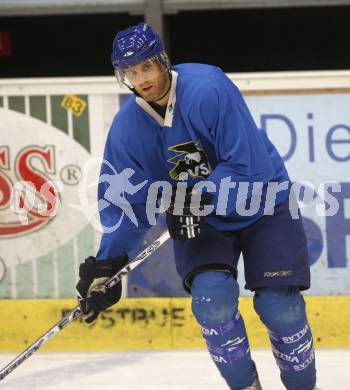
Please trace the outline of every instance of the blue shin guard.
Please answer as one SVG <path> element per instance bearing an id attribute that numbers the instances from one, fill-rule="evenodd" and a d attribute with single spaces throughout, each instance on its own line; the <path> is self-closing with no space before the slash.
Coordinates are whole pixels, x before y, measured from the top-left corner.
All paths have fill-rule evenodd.
<path id="1" fill-rule="evenodd" d="M 232 390 L 240 390 L 250 385 L 254 380 L 256 376 L 256 370 L 255 365 L 251 358 L 248 340 L 243 320 L 238 310 L 239 286 L 230 273 L 219 271 L 208 271 L 196 275 L 192 284 L 192 310 L 196 319 L 201 326 L 203 337 L 205 338 L 209 352 L 212 358 L 224 379 Z"/>
<path id="2" fill-rule="evenodd" d="M 297 287 L 285 287 L 273 288 L 269 287 L 260 289 L 255 293 L 254 300 L 254 308 L 259 315 L 262 321 L 268 329 L 274 356 L 280 369 L 282 382 L 288 390 L 309 390 L 314 389 L 316 382 L 315 358 L 313 342 L 311 331 L 307 321 L 304 301 Z"/>

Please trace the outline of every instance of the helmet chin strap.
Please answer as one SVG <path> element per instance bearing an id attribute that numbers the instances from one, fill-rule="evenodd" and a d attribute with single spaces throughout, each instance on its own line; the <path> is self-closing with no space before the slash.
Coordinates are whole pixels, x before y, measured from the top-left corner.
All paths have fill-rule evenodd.
<path id="1" fill-rule="evenodd" d="M 150 102 L 154 103 L 162 99 L 167 95 L 170 90 L 171 86 L 172 76 L 171 72 L 167 73 L 169 74 L 169 86 L 165 93 L 160 97 L 151 101 Z"/>

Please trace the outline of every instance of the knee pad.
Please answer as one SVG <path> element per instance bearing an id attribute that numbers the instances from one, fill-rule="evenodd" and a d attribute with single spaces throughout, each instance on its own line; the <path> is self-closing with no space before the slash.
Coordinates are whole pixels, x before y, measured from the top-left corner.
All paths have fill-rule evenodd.
<path id="1" fill-rule="evenodd" d="M 257 290 L 254 296 L 254 309 L 268 329 L 279 334 L 286 332 L 287 329 L 305 325 L 306 321 L 305 304 L 298 287 L 268 287 Z"/>
<path id="2" fill-rule="evenodd" d="M 239 288 L 238 284 L 231 273 L 220 271 L 206 271 L 198 274 L 194 277 L 191 290 L 192 294 L 192 310 L 195 317 L 201 325 L 225 324 L 232 320 L 237 311 L 238 305 Z"/>
<path id="3" fill-rule="evenodd" d="M 269 331 L 269 335 L 274 355 L 277 363 L 281 371 L 281 378 L 283 382 L 288 389 L 309 389 L 313 388 L 316 382 L 315 358 L 312 334 L 308 324 L 307 319 L 304 300 L 297 287 L 288 287 L 270 288 L 259 289 L 255 294 L 254 299 L 254 308 Z"/>
<path id="4" fill-rule="evenodd" d="M 253 382 L 256 376 L 256 371 L 254 363 L 251 358 L 248 340 L 243 320 L 238 310 L 239 287 L 231 273 L 220 271 L 208 271 L 196 275 L 193 280 L 191 289 L 192 297 L 192 310 L 196 319 L 201 327 L 203 336 L 206 342 L 210 355 L 231 389 L 240 389 L 245 388 Z"/>

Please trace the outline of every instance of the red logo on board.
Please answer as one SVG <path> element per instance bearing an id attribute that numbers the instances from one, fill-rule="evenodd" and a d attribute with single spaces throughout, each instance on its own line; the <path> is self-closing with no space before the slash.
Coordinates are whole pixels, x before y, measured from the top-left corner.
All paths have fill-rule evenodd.
<path id="1" fill-rule="evenodd" d="M 58 190 L 48 177 L 54 170 L 54 146 L 48 146 L 44 147 L 36 146 L 32 146 L 22 149 L 17 155 L 15 159 L 14 166 L 10 167 L 10 148 L 7 146 L 0 146 L 0 211 L 8 210 L 15 205 L 15 210 L 22 210 L 26 212 L 28 219 L 27 223 L 22 223 L 16 219 L 4 222 L 0 220 L 0 238 L 14 236 L 31 232 L 36 230 L 49 222 L 55 215 L 59 201 L 59 197 Z M 28 202 L 26 198 L 26 192 L 20 193 L 15 196 L 13 189 L 15 185 L 8 174 L 12 167 L 13 171 L 14 169 L 17 180 L 28 184 L 31 192 L 36 199 L 35 204 L 41 207 L 36 207 L 32 204 L 28 208 Z M 35 167 L 32 163 L 33 159 L 37 162 Z M 42 169 L 37 169 L 39 165 Z"/>

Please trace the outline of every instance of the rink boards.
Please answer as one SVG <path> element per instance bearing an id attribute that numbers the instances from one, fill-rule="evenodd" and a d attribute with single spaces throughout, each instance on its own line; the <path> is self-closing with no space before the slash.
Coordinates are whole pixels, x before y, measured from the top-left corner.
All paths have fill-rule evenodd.
<path id="1" fill-rule="evenodd" d="M 95 252 L 99 242 L 98 217 L 90 218 L 79 207 L 93 207 L 97 190 L 94 186 L 84 199 L 80 196 L 81 170 L 85 163 L 102 154 L 106 135 L 115 113 L 125 102 L 129 94 L 118 88 L 114 79 L 109 78 L 92 78 L 13 80 L 0 80 L 0 267 L 0 351 L 20 351 L 46 331 L 76 304 L 74 298 L 79 263 Z M 283 157 L 293 180 L 305 182 L 311 198 L 299 200 L 308 242 L 313 287 L 305 293 L 316 345 L 322 347 L 350 347 L 350 156 L 349 152 L 350 132 L 350 71 L 328 72 L 237 74 L 231 76 L 243 93 L 258 126 L 265 129 Z M 45 347 L 52 350 L 197 348 L 203 346 L 200 331 L 191 313 L 189 299 L 176 272 L 172 245 L 170 241 L 128 276 L 123 293 L 130 297 L 102 315 L 96 325 L 88 327 L 77 321 L 64 330 Z M 59 214 L 41 219 L 32 214 L 27 225 L 13 211 L 10 200 L 11 191 L 28 172 L 39 182 L 50 182 L 61 206 Z M 243 297 L 240 302 L 253 347 L 265 347 L 269 344 L 266 332 L 252 308 L 251 298 Z M 335 216 L 320 215 L 316 212 L 325 190 L 333 182 L 341 183 L 341 191 L 332 193 L 340 206 Z M 160 215 L 157 226 L 149 231 L 143 244 L 150 245 L 165 228 L 164 218 Z M 242 260 L 238 277 L 242 295 L 252 295 L 244 289 Z M 91 185 L 97 176 L 99 165 L 91 167 Z"/>
<path id="2" fill-rule="evenodd" d="M 183 349 L 204 348 L 200 329 L 191 312 L 191 302 L 189 298 L 127 298 L 100 315 L 99 319 L 94 323 L 88 326 L 79 318 L 72 323 L 46 344 L 43 349 L 54 351 L 141 349 Z M 76 304 L 76 300 L 0 300 L 0 313 L 6 313 L 0 322 L 0 351 L 21 351 L 25 349 L 59 320 L 64 314 L 73 309 Z M 312 328 L 315 347 L 350 347 L 350 334 L 349 330 L 350 316 L 350 296 L 324 297 L 306 297 L 309 322 Z M 269 342 L 266 331 L 253 309 L 252 298 L 244 297 L 240 299 L 240 310 L 244 318 L 252 348 L 265 348 L 269 346 Z"/>

